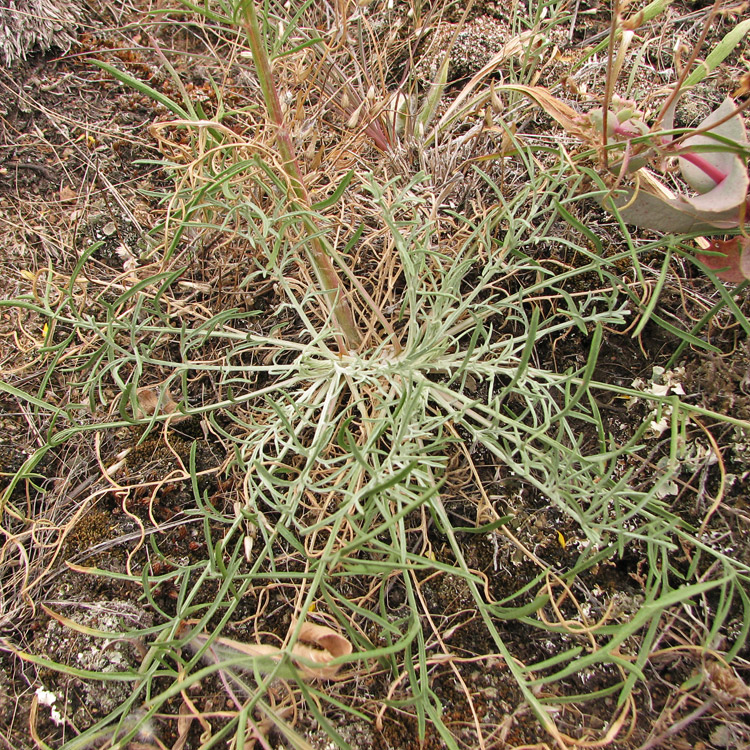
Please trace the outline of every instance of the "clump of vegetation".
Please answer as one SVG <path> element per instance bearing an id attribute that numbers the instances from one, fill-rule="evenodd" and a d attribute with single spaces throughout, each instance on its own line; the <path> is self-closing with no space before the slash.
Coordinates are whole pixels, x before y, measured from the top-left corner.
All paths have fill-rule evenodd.
<path id="1" fill-rule="evenodd" d="M 671 127 L 699 47 L 654 122 L 611 93 L 617 73 L 644 61 L 628 57 L 629 42 L 665 9 L 654 3 L 632 24 L 612 14 L 605 102 L 584 115 L 562 100 L 555 88 L 597 55 L 594 49 L 562 63 L 552 40 L 573 23 L 563 2 L 533 3 L 490 25 L 513 34 L 500 49 L 449 79 L 451 54 L 473 6 L 446 35 L 442 3 L 261 4 L 245 2 L 161 9 L 158 22 L 186 34 L 185 56 L 149 41 L 163 78 L 158 87 L 129 56 L 96 61 L 99 69 L 160 107 L 148 133 L 159 152 L 145 161 L 158 177 L 145 191 L 158 218 L 139 242 L 119 243 L 114 266 L 100 262 L 98 241 L 26 276 L 28 291 L 4 303 L 42 343 L 3 389 L 30 413 L 40 442 L 3 489 L 3 522 L 14 573 L 2 587 L 25 618 L 42 602 L 57 634 L 66 628 L 85 637 L 89 652 L 128 651 L 114 672 L 70 653 L 3 641 L 18 663 L 38 669 L 56 714 L 46 717 L 38 695 L 29 720 L 41 747 L 175 747 L 523 747 L 543 742 L 562 748 L 597 746 L 656 747 L 680 735 L 720 745 L 746 738 L 750 549 L 744 541 L 743 454 L 729 458 L 720 441 L 750 431 L 747 421 L 696 397 L 686 363 L 720 356 L 750 332 L 743 301 L 715 277 L 689 274 L 693 250 L 683 234 L 740 228 L 747 194 L 743 112 L 727 102 L 691 131 Z M 675 153 L 699 198 L 654 197 L 672 235 L 646 239 L 625 225 L 653 226 L 643 197 L 647 162 Z M 143 622 L 105 628 L 75 613 L 85 601 L 102 601 L 101 589 L 144 612 Z M 91 512 L 110 516 L 106 539 L 65 568 L 59 557 Z M 71 486 L 42 472 L 43 462 L 73 454 L 87 472 Z M 116 705 L 95 716 L 86 706 L 92 683 L 116 682 Z M 538 136 L 529 99 L 565 128 L 567 136 Z M 433 31 L 444 47 L 426 82 L 418 58 Z M 715 191 L 733 175 L 731 195 L 719 219 Z"/>
<path id="2" fill-rule="evenodd" d="M 712 52 L 702 66 L 691 72 L 713 16 L 719 10 L 716 2 L 706 21 L 703 35 L 697 41 L 681 75 L 650 126 L 634 101 L 621 99 L 613 93 L 619 73 L 636 29 L 649 15 L 640 10 L 627 19 L 619 16 L 619 6 L 616 2 L 610 35 L 609 62 L 603 105 L 580 116 L 567 104 L 540 87 L 510 87 L 528 95 L 572 135 L 578 138 L 598 156 L 599 166 L 617 176 L 615 183 L 600 173 L 610 190 L 600 201 L 625 223 L 669 233 L 691 233 L 714 234 L 744 226 L 748 209 L 750 181 L 747 170 L 748 140 L 741 113 L 747 106 L 739 107 L 728 97 L 697 126 L 684 130 L 674 130 L 674 114 L 681 96 L 690 96 L 690 90 L 727 57 L 750 30 L 750 21 L 744 21 L 730 31 Z M 734 282 L 750 278 L 750 247 L 745 236 L 722 242 L 714 242 L 712 248 L 721 252 L 720 258 L 703 255 L 698 256 L 715 270 L 723 269 L 718 278 Z M 653 162 L 666 171 L 670 161 L 677 160 L 683 181 L 698 195 L 676 195 L 646 167 Z M 636 186 L 622 189 L 621 184 L 635 174 Z M 748 93 L 747 75 L 737 93 Z M 615 56 L 615 42 L 618 38 L 619 50 Z"/>
<path id="3" fill-rule="evenodd" d="M 81 5 L 73 0 L 13 0 L 0 3 L 0 49 L 5 65 L 9 66 L 25 58 L 34 49 L 49 50 L 52 46 L 67 52 L 75 38 L 74 31 L 82 16 Z"/>

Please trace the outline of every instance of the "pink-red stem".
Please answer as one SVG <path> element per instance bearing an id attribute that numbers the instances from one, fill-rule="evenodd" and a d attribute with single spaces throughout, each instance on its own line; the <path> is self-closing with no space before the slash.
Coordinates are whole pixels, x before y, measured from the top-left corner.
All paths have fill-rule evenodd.
<path id="1" fill-rule="evenodd" d="M 719 185 L 728 175 L 698 154 L 687 152 L 681 152 L 679 156 L 694 165 L 702 171 L 712 180 Z"/>

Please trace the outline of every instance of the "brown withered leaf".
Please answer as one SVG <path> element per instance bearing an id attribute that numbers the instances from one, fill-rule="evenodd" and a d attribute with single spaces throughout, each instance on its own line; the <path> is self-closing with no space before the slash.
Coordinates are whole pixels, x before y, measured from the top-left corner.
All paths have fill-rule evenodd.
<path id="1" fill-rule="evenodd" d="M 151 416 L 155 414 L 165 414 L 170 415 L 176 413 L 178 405 L 168 390 L 164 391 L 157 386 L 149 386 L 136 389 L 138 406 L 136 417 L 141 418 Z M 180 421 L 190 418 L 185 415 L 178 415 L 171 421 L 175 422 Z"/>
<path id="2" fill-rule="evenodd" d="M 73 202 L 77 200 L 78 196 L 77 192 L 67 185 L 63 185 L 60 189 L 59 194 L 59 198 L 61 202 Z"/>
<path id="3" fill-rule="evenodd" d="M 542 36 L 537 31 L 529 30 L 515 36 L 505 43 L 501 49 L 497 51 L 481 70 L 476 73 L 467 84 L 463 86 L 460 92 L 440 118 L 437 130 L 443 129 L 458 116 L 470 100 L 472 94 L 479 84 L 495 71 L 503 62 L 513 56 L 525 54 L 529 48 L 533 49 L 543 42 Z M 518 90 L 525 88 L 533 89 L 538 87 L 529 87 L 497 86 L 498 89 L 506 88 L 510 89 L 514 88 Z M 488 87 L 486 93 L 487 100 L 491 98 L 492 89 Z"/>
<path id="4" fill-rule="evenodd" d="M 300 629 L 298 642 L 293 645 L 289 653 L 303 676 L 308 679 L 333 679 L 340 668 L 340 664 L 330 664 L 334 659 L 352 654 L 352 645 L 348 639 L 328 627 L 305 622 Z M 211 661 L 223 661 L 232 659 L 232 655 L 258 657 L 259 660 L 266 659 L 277 660 L 282 658 L 286 650 L 266 644 L 251 644 L 224 637 L 216 637 L 211 642 L 211 647 L 204 653 L 204 659 Z M 208 634 L 201 633 L 194 636 L 187 645 L 194 650 L 200 649 L 208 639 Z M 291 632 L 296 628 L 294 621 L 290 627 Z M 189 626 L 191 622 L 186 622 L 183 627 Z M 237 667 L 242 670 L 242 666 Z"/>
<path id="5" fill-rule="evenodd" d="M 739 82 L 739 87 L 733 92 L 731 96 L 735 98 L 747 96 L 750 92 L 750 72 L 746 72 L 740 77 Z"/>
<path id="6" fill-rule="evenodd" d="M 706 674 L 709 679 L 709 685 L 712 692 L 725 702 L 731 702 L 741 699 L 750 697 L 750 688 L 736 674 L 730 667 L 724 664 L 715 661 L 708 664 L 706 668 Z"/>
<path id="7" fill-rule="evenodd" d="M 696 257 L 710 269 L 715 271 L 718 278 L 731 283 L 737 283 L 750 279 L 750 237 L 737 236 L 727 240 L 714 240 L 710 242 L 709 250 L 713 253 L 721 253 L 721 255 L 699 253 Z"/>
<path id="8" fill-rule="evenodd" d="M 546 88 L 539 86 L 530 86 L 509 84 L 499 87 L 503 90 L 513 90 L 524 94 L 530 98 L 542 109 L 570 134 L 575 136 L 585 141 L 591 136 L 591 129 L 585 125 L 585 120 L 577 111 L 561 100 L 551 94 Z"/>

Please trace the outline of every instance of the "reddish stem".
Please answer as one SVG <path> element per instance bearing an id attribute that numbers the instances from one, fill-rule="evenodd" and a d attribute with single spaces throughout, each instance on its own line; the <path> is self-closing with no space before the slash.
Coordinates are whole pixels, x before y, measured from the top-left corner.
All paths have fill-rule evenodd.
<path id="1" fill-rule="evenodd" d="M 345 296 L 343 285 L 328 253 L 318 234 L 319 230 L 312 218 L 305 213 L 310 208 L 310 200 L 296 156 L 291 136 L 287 128 L 266 46 L 261 34 L 254 0 L 246 0 L 244 4 L 246 33 L 256 67 L 258 78 L 270 120 L 276 127 L 276 142 L 282 158 L 282 165 L 290 184 L 290 198 L 303 210 L 302 222 L 308 235 L 309 243 L 306 248 L 317 276 L 321 291 L 326 292 L 326 299 L 332 310 L 334 319 L 340 332 L 339 347 L 342 352 L 356 348 L 362 343 L 362 337 Z"/>
<path id="2" fill-rule="evenodd" d="M 679 156 L 697 167 L 718 185 L 727 177 L 727 174 L 709 162 L 700 155 L 688 152 L 682 152 Z"/>
<path id="3" fill-rule="evenodd" d="M 677 154 L 682 158 L 689 162 L 701 170 L 712 180 L 718 185 L 727 177 L 727 174 L 700 155 L 687 151 Z M 631 138 L 642 134 L 626 127 L 622 124 L 618 124 L 614 129 L 614 133 L 626 138 Z"/>

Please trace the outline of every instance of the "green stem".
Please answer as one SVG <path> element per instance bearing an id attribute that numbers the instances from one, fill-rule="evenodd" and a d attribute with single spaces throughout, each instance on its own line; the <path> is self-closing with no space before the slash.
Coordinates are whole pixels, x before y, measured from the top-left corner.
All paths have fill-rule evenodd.
<path id="1" fill-rule="evenodd" d="M 283 168 L 290 182 L 290 197 L 300 210 L 309 212 L 310 202 L 298 163 L 290 134 L 285 124 L 283 112 L 278 96 L 266 47 L 262 39 L 254 0 L 246 0 L 242 3 L 245 29 L 254 61 L 268 114 L 276 129 L 276 140 L 283 162 Z M 320 287 L 325 293 L 339 331 L 339 348 L 344 351 L 356 348 L 362 343 L 362 336 L 354 320 L 351 308 L 345 299 L 345 290 L 328 254 L 318 237 L 318 230 L 311 218 L 304 222 L 309 241 L 307 248 Z"/>

